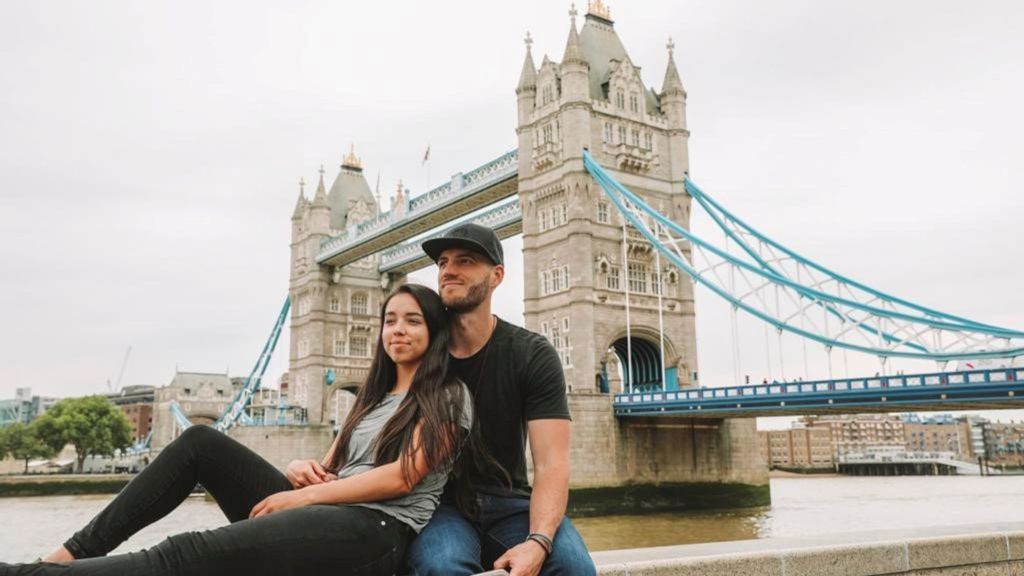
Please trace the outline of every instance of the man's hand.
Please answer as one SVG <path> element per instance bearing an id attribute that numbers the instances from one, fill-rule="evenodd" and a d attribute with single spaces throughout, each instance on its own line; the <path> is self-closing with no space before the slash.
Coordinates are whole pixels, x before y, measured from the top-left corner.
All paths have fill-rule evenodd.
<path id="1" fill-rule="evenodd" d="M 532 540 L 528 540 L 508 550 L 494 562 L 494 568 L 508 570 L 511 576 L 538 576 L 542 567 L 547 555 L 545 550 L 539 543 Z"/>
<path id="2" fill-rule="evenodd" d="M 320 484 L 337 478 L 334 474 L 327 472 L 317 460 L 310 459 L 308 460 L 294 460 L 290 462 L 286 469 L 286 477 L 293 487 L 297 489 L 316 484 Z"/>
<path id="3" fill-rule="evenodd" d="M 249 518 L 253 519 L 273 513 L 289 509 L 307 506 L 315 503 L 312 494 L 309 490 L 297 489 L 299 490 L 291 490 L 275 493 L 261 501 L 252 508 Z"/>

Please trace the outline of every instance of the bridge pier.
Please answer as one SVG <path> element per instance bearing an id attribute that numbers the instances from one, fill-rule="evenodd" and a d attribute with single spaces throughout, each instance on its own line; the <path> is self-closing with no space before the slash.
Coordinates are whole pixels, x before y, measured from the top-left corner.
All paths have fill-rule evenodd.
<path id="1" fill-rule="evenodd" d="M 756 421 L 752 419 L 694 419 L 674 417 L 618 418 L 613 415 L 611 394 L 576 394 L 569 395 L 569 404 L 574 422 L 570 459 L 571 512 L 575 514 L 635 512 L 640 509 L 679 509 L 757 506 L 770 504 L 768 471 L 756 444 Z"/>

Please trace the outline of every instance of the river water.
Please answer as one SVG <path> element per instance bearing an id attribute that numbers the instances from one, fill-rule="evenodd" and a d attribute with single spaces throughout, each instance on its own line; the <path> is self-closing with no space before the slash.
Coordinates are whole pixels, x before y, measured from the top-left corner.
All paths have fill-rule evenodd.
<path id="1" fill-rule="evenodd" d="M 1021 521 L 1024 516 L 1024 476 L 996 477 L 829 477 L 772 478 L 772 506 L 748 509 L 583 518 L 574 520 L 592 551 L 639 547 L 777 537 L 795 537 L 880 529 L 905 529 L 968 524 Z M 0 561 L 28 561 L 46 553 L 87 522 L 112 496 L 52 496 L 23 498 L 0 498 Z M 117 550 L 122 552 L 150 546 L 172 533 L 218 527 L 226 522 L 215 504 L 201 498 L 190 498 L 174 513 L 134 536 Z"/>

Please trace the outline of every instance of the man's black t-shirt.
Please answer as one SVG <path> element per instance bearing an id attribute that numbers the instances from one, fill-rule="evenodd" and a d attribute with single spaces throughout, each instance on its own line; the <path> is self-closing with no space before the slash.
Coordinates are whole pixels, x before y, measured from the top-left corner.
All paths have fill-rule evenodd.
<path id="1" fill-rule="evenodd" d="M 451 369 L 468 387 L 474 396 L 475 414 L 479 422 L 483 444 L 508 473 L 512 483 L 511 490 L 499 485 L 492 473 L 474 480 L 478 491 L 498 495 L 530 496 L 525 455 L 528 421 L 540 419 L 570 419 L 563 370 L 556 351 L 544 337 L 499 319 L 494 331 L 486 346 L 474 355 L 464 359 L 451 358 Z"/>

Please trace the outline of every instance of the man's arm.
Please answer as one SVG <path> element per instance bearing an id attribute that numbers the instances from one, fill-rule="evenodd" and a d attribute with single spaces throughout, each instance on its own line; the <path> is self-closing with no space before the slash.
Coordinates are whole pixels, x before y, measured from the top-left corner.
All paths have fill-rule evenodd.
<path id="1" fill-rule="evenodd" d="M 534 465 L 533 489 L 530 504 L 530 533 L 541 533 L 552 541 L 566 511 L 568 492 L 570 430 L 571 421 L 563 419 L 540 419 L 528 421 L 528 429 L 530 448 Z M 536 576 L 547 557 L 547 551 L 536 541 L 528 540 L 508 550 L 496 563 L 494 567 L 510 569 L 512 576 Z"/>
<path id="2" fill-rule="evenodd" d="M 543 534 L 552 540 L 565 513 L 568 499 L 570 429 L 571 421 L 562 419 L 544 419 L 529 421 L 528 426 L 530 448 L 534 465 L 534 477 L 530 508 L 530 532 Z"/>

